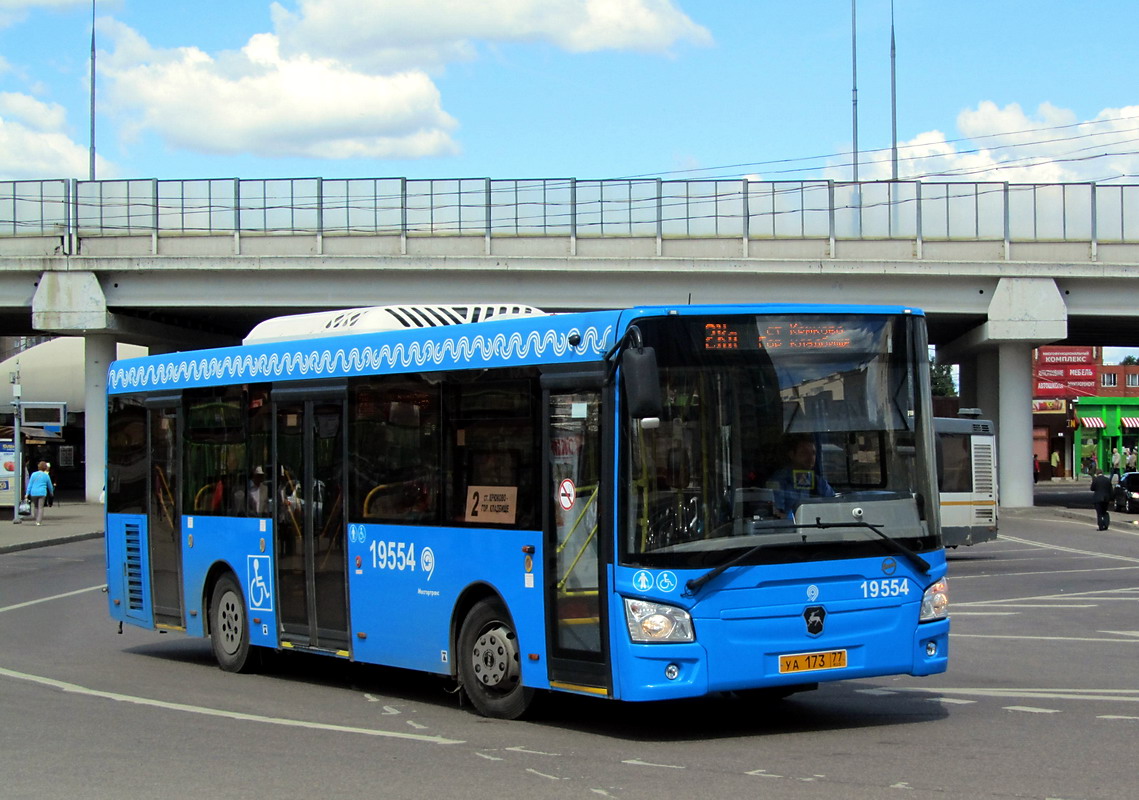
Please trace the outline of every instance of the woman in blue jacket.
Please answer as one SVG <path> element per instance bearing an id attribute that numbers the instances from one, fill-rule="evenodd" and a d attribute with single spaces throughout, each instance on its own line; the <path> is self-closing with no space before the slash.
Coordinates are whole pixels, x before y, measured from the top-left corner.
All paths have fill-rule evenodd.
<path id="1" fill-rule="evenodd" d="M 37 470 L 29 477 L 26 494 L 33 505 L 35 525 L 41 524 L 44 505 L 47 497 L 55 492 L 48 471 L 48 466 L 46 462 L 40 461 L 37 466 Z"/>

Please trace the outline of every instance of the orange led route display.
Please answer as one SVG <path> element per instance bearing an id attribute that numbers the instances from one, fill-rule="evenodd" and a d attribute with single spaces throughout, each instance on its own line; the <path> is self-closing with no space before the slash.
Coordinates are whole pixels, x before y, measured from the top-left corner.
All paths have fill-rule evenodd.
<path id="1" fill-rule="evenodd" d="M 719 350 L 723 351 L 765 349 L 841 349 L 851 346 L 851 338 L 841 325 L 821 324 L 805 322 L 785 322 L 765 324 L 758 328 L 750 321 L 708 321 L 704 323 L 704 350 Z"/>

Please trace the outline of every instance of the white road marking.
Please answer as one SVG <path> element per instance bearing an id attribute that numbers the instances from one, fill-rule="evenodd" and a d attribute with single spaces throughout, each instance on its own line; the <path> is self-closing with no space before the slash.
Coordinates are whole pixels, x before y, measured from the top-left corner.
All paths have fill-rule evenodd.
<path id="1" fill-rule="evenodd" d="M 953 632 L 950 636 L 954 639 L 964 638 L 981 639 L 1015 640 L 1069 642 L 1096 643 L 1139 644 L 1139 640 L 1116 638 L 1075 637 L 1040 636 L 991 634 L 966 634 Z"/>
<path id="2" fill-rule="evenodd" d="M 936 689 L 904 688 L 899 691 L 927 693 L 942 695 L 972 696 L 993 698 L 1056 699 L 1086 701 L 1091 700 L 1117 702 L 1139 702 L 1139 690 L 1127 689 L 1084 689 L 1056 688 L 1048 689 L 1010 688 L 940 688 Z"/>
<path id="3" fill-rule="evenodd" d="M 102 584 L 82 589 L 16 604 L 4 607 L 0 607 L 0 613 L 16 610 L 35 605 L 60 599 L 63 599 L 96 590 L 103 590 L 107 584 Z"/>
<path id="4" fill-rule="evenodd" d="M 1062 713 L 1057 709 L 1052 709 L 1024 706 L 1005 706 L 1004 710 L 1028 713 L 1047 714 Z"/>
<path id="5" fill-rule="evenodd" d="M 664 764 L 647 762 L 637 759 L 628 759 L 621 762 L 623 763 L 636 766 L 642 766 L 658 768 L 676 769 L 680 770 L 687 768 L 681 765 Z"/>
<path id="6" fill-rule="evenodd" d="M 772 778 L 780 778 L 784 777 L 781 775 L 769 773 L 764 769 L 758 769 L 745 772 L 745 774 L 759 777 Z"/>
<path id="7" fill-rule="evenodd" d="M 531 768 L 527 768 L 526 772 L 551 780 L 555 781 L 562 780 L 559 777 L 540 772 Z"/>
<path id="8" fill-rule="evenodd" d="M 1087 600 L 1093 599 L 1101 603 L 1107 601 L 1132 601 L 1136 599 L 1132 597 L 1117 597 L 1112 595 L 1128 594 L 1135 590 L 1128 588 L 1121 588 L 1108 590 L 1098 589 L 1085 592 L 1059 593 L 993 600 L 987 600 L 963 602 L 956 605 L 971 607 L 1018 607 L 1032 601 L 1071 601 L 1075 599 Z"/>
<path id="9" fill-rule="evenodd" d="M 0 667 L 0 676 L 21 680 L 71 693 L 173 711 L 265 724 L 363 735 L 376 737 L 403 739 L 443 745 L 466 743 L 462 740 L 448 739 L 444 737 L 313 722 L 309 721 L 259 715 L 153 699 L 93 689 L 67 682 L 7 669 Z"/>
<path id="10" fill-rule="evenodd" d="M 504 748 L 508 751 L 529 754 L 548 756 L 560 756 L 560 754 L 532 750 L 519 746 Z"/>
<path id="11" fill-rule="evenodd" d="M 1009 607 L 1017 609 L 1039 609 L 1062 610 L 1092 608 L 1098 607 L 1099 603 L 1073 604 L 1064 603 L 1058 599 L 1056 603 L 1043 603 L 1031 604 L 1025 603 L 1007 604 L 1001 601 L 1001 607 Z M 989 613 L 990 612 L 966 611 L 965 615 L 973 615 Z M 963 612 L 956 609 L 952 612 L 955 616 Z M 968 603 L 962 603 L 959 605 L 971 605 Z M 998 614 L 1002 612 L 991 612 L 992 614 Z M 1014 614 L 1020 612 L 1009 612 L 1007 613 Z M 989 601 L 980 601 L 982 604 Z"/>
<path id="12" fill-rule="evenodd" d="M 1056 551 L 1085 556 L 1093 556 L 1139 564 L 1139 558 L 1122 556 L 1094 551 L 1084 550 L 1028 540 L 1013 537 L 1009 537 L 1010 541 L 1014 541 L 1020 543 Z"/>
<path id="13" fill-rule="evenodd" d="M 1099 715 L 1096 719 L 1113 720 L 1135 720 L 1139 721 L 1139 716 L 1119 715 Z"/>
<path id="14" fill-rule="evenodd" d="M 943 704 L 964 705 L 977 703 L 977 701 L 958 698 L 940 697 L 933 697 L 927 699 L 933 702 L 937 702 Z"/>
<path id="15" fill-rule="evenodd" d="M 482 753 L 476 751 L 476 755 L 487 760 L 498 761 L 503 761 L 503 758 Z"/>
<path id="16" fill-rule="evenodd" d="M 951 568 L 949 577 L 954 582 L 968 580 L 1043 575 L 1052 576 L 1121 571 L 1131 571 L 1139 567 L 1126 566 L 1122 567 L 1083 569 L 1070 569 L 1064 570 L 1058 569 L 1034 571 L 1023 571 L 981 574 L 977 575 L 954 575 Z"/>

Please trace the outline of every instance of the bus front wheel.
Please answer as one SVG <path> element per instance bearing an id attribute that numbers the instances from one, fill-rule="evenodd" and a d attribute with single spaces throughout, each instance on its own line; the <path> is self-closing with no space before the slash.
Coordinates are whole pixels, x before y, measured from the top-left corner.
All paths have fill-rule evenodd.
<path id="1" fill-rule="evenodd" d="M 521 680 L 521 659 L 517 637 L 505 608 L 497 601 L 483 600 L 474 605 L 464 620 L 459 635 L 459 656 L 458 669 L 460 684 L 477 711 L 487 717 L 515 720 L 524 714 L 533 698 L 533 690 L 523 686 Z"/>
<path id="2" fill-rule="evenodd" d="M 214 656 L 222 670 L 239 673 L 251 671 L 257 664 L 250 642 L 243 594 L 236 580 L 230 574 L 219 579 L 213 590 L 209 611 L 210 637 Z"/>

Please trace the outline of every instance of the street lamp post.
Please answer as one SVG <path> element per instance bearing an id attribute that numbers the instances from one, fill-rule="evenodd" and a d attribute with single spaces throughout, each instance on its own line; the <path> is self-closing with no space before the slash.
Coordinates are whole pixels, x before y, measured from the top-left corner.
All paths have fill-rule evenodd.
<path id="1" fill-rule="evenodd" d="M 858 184 L 858 33 L 858 16 L 855 10 L 858 0 L 851 0 L 851 114 L 854 131 L 854 182 Z"/>
<path id="2" fill-rule="evenodd" d="M 13 480 L 14 484 L 13 497 L 13 523 L 19 525 L 22 521 L 18 512 L 18 507 L 23 495 L 23 467 L 21 421 L 21 398 L 22 390 L 20 382 L 19 366 L 17 361 L 16 369 L 11 378 L 12 382 L 14 415 L 13 426 L 14 452 L 14 459 Z"/>
<path id="3" fill-rule="evenodd" d="M 95 19 L 96 7 L 96 0 L 92 0 L 91 46 L 90 53 L 90 134 L 89 167 L 89 179 L 94 182 L 96 178 L 95 135 L 95 97 L 96 63 Z"/>

